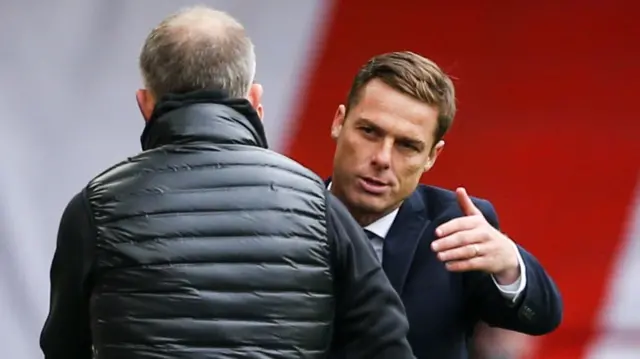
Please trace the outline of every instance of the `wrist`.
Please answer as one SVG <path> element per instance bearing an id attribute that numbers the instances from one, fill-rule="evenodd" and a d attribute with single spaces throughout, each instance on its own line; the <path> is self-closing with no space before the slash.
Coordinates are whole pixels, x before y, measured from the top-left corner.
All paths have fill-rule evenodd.
<path id="1" fill-rule="evenodd" d="M 510 285 L 514 283 L 519 279 L 521 274 L 519 266 L 517 263 L 515 267 L 508 268 L 504 270 L 497 273 L 494 273 L 494 277 L 498 284 L 503 285 Z"/>

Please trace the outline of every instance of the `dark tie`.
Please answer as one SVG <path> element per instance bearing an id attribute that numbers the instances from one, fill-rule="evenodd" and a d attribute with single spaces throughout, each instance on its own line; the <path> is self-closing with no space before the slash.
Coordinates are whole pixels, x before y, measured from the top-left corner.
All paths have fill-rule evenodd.
<path id="1" fill-rule="evenodd" d="M 373 248 L 376 253 L 376 255 L 381 262 L 382 260 L 383 242 L 381 237 L 374 233 L 368 230 L 364 229 L 365 232 L 367 236 L 371 242 Z"/>
<path id="2" fill-rule="evenodd" d="M 379 239 L 379 236 L 372 232 L 366 229 L 364 229 L 365 232 L 368 238 L 373 241 L 374 240 Z"/>

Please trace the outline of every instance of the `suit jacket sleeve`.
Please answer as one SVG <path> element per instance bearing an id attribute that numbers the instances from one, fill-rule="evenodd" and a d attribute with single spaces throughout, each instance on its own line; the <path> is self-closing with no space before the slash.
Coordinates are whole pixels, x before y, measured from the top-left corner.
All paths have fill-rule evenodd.
<path id="1" fill-rule="evenodd" d="M 333 271 L 336 291 L 336 314 L 332 358 L 393 359 L 415 358 L 406 337 L 409 329 L 408 322 L 403 304 L 384 273 L 372 247 L 362 228 L 358 225 L 338 199 L 327 193 L 327 219 L 328 235 L 333 247 Z"/>
<path id="2" fill-rule="evenodd" d="M 487 273 L 473 272 L 466 273 L 464 279 L 468 302 L 476 317 L 490 325 L 531 335 L 543 335 L 551 332 L 559 326 L 562 318 L 562 300 L 554 282 L 534 256 L 518 246 L 519 251 L 526 267 L 527 284 L 525 290 L 515 303 L 503 297 Z M 477 204 L 491 225 L 499 229 L 497 214 L 490 202 L 482 201 Z"/>
<path id="3" fill-rule="evenodd" d="M 83 193 L 79 193 L 68 204 L 61 218 L 57 239 L 57 243 L 51 267 L 50 274 L 51 291 L 50 296 L 50 310 L 40 337 L 40 345 L 46 359 L 60 359 L 67 358 L 88 359 L 92 358 L 92 344 L 89 314 L 89 297 L 90 289 L 88 283 L 91 267 L 91 253 L 93 246 L 93 232 L 87 203 Z"/>

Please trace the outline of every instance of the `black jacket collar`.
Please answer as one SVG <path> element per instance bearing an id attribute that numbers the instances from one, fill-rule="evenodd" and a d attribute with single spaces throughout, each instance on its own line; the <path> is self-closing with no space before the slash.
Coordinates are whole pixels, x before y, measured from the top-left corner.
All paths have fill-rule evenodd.
<path id="1" fill-rule="evenodd" d="M 169 144 L 196 142 L 226 143 L 251 145 L 264 148 L 268 148 L 265 132 L 262 122 L 248 100 L 231 98 L 220 92 L 212 91 L 197 91 L 184 94 L 172 94 L 166 95 L 158 102 L 150 119 L 147 123 L 141 137 L 142 150 L 146 150 Z"/>

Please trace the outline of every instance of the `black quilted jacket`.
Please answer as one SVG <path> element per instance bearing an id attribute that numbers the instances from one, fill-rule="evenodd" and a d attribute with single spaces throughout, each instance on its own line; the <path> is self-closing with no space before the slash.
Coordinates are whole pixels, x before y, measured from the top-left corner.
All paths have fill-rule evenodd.
<path id="1" fill-rule="evenodd" d="M 317 176 L 289 159 L 263 148 L 263 141 L 245 116 L 225 104 L 194 104 L 170 111 L 158 117 L 145 135 L 148 150 L 104 172 L 89 184 L 87 194 L 94 216 L 98 239 L 96 247 L 96 279 L 91 302 L 93 341 L 99 358 L 155 358 L 156 353 L 173 353 L 173 358 L 217 357 L 232 357 L 246 355 L 291 358 L 314 358 L 316 353 L 324 354 L 330 344 L 334 302 L 329 250 L 324 222 L 325 210 L 324 184 Z"/>

